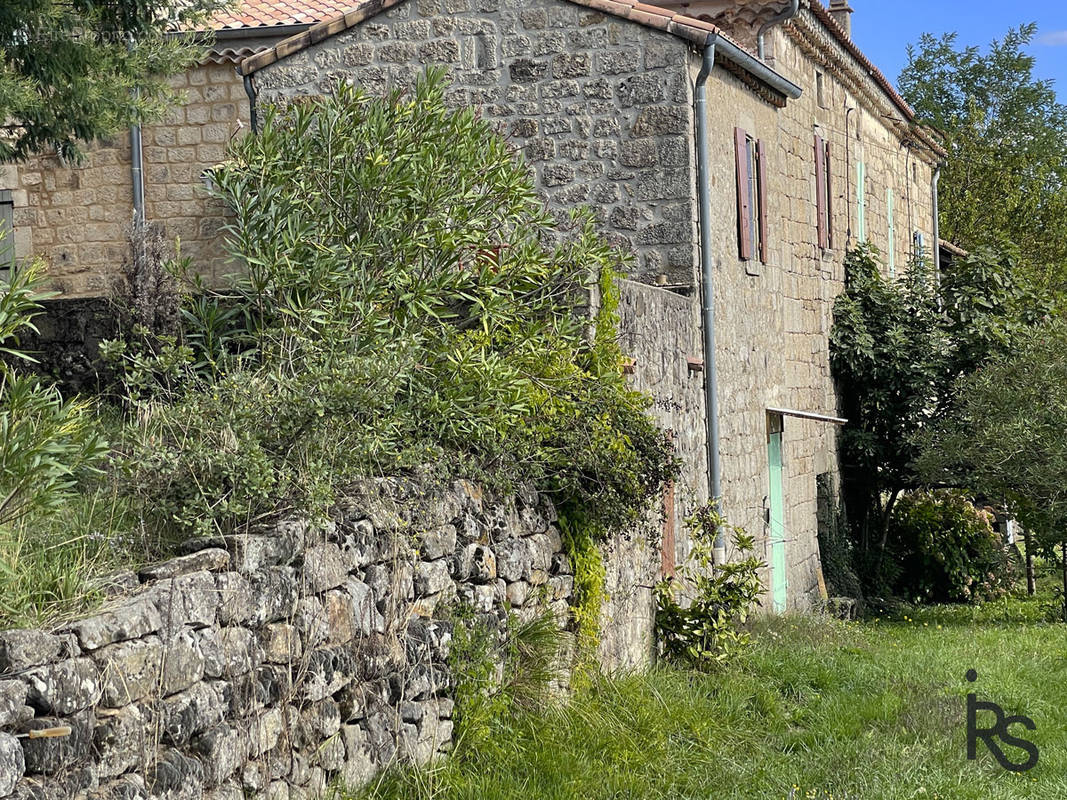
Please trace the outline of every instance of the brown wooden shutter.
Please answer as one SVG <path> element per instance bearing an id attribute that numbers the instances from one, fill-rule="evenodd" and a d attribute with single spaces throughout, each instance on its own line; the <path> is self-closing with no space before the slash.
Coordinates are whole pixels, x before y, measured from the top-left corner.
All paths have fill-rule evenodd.
<path id="1" fill-rule="evenodd" d="M 744 130 L 738 127 L 735 131 L 735 150 L 737 194 L 739 258 L 746 260 L 752 258 L 752 243 L 750 234 L 752 210 L 749 206 L 748 194 L 750 177 L 747 149 L 747 136 Z"/>
<path id="2" fill-rule="evenodd" d="M 756 142 L 757 150 L 758 181 L 757 186 L 759 255 L 761 263 L 767 263 L 767 244 L 768 240 L 766 188 L 766 151 L 760 139 Z"/>
<path id="3" fill-rule="evenodd" d="M 831 147 L 830 142 L 825 142 L 824 146 L 825 150 L 824 165 L 825 179 L 824 184 L 825 188 L 826 228 L 826 239 L 828 248 L 833 248 L 833 209 L 832 176 Z"/>
<path id="4" fill-rule="evenodd" d="M 826 180 L 825 173 L 826 169 L 824 143 L 822 137 L 817 134 L 814 137 L 815 161 L 816 195 L 817 240 L 819 249 L 826 249 L 828 245 L 826 218 Z"/>

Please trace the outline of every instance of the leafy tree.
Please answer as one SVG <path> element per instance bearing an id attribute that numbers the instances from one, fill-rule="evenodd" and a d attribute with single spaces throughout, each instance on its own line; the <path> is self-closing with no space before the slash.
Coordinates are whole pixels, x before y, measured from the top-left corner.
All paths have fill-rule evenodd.
<path id="1" fill-rule="evenodd" d="M 901 492 L 917 484 L 911 465 L 916 453 L 910 438 L 927 421 L 930 410 L 938 405 L 952 345 L 938 317 L 935 292 L 925 263 L 914 263 L 899 281 L 882 276 L 875 250 L 866 244 L 846 256 L 846 291 L 836 300 L 830 344 L 831 364 L 839 388 L 841 411 L 851 422 L 841 433 L 841 452 L 847 502 L 861 560 L 871 561 L 866 572 L 882 559 L 892 508 Z"/>
<path id="2" fill-rule="evenodd" d="M 1015 243 L 1026 267 L 1060 287 L 1067 281 L 1067 107 L 1057 101 L 1052 82 L 1033 77 L 1034 58 L 1023 51 L 1036 32 L 1036 24 L 1027 24 L 1011 30 L 984 53 L 976 47 L 958 47 L 956 33 L 936 37 L 927 33 L 907 50 L 909 59 L 897 82 L 903 95 L 912 104 L 921 120 L 942 132 L 950 155 L 939 185 L 942 237 L 966 249 L 987 245 L 1003 249 L 1006 243 Z"/>
<path id="3" fill-rule="evenodd" d="M 920 433 L 954 412 L 954 382 L 980 368 L 988 359 L 1010 352 L 1015 342 L 1048 317 L 1051 303 L 1017 272 L 1013 258 L 984 247 L 957 261 L 954 268 L 935 282 L 926 263 L 914 263 L 900 279 L 888 279 L 881 271 L 876 251 L 865 244 L 846 256 L 846 290 L 835 302 L 830 344 L 831 365 L 838 387 L 842 414 L 850 420 L 840 436 L 846 506 L 861 577 L 883 590 L 885 556 L 894 506 L 903 492 L 928 486 L 931 478 L 916 471 Z"/>
<path id="4" fill-rule="evenodd" d="M 1018 338 L 1013 349 L 996 355 L 980 369 L 957 380 L 954 410 L 918 439 L 923 451 L 917 466 L 926 480 L 965 486 L 987 497 L 1006 501 L 1023 524 L 1037 535 L 1037 543 L 1051 556 L 1054 545 L 1067 543 L 1067 396 L 1067 323 L 1058 317 Z M 1064 588 L 1067 592 L 1067 551 L 1064 551 Z"/>
<path id="5" fill-rule="evenodd" d="M 196 29 L 210 12 L 226 4 L 221 0 L 5 0 L 0 6 L 0 154 L 0 161 L 21 159 L 32 153 L 52 148 L 65 158 L 77 157 L 80 144 L 111 134 L 132 122 L 160 115 L 174 96 L 166 77 L 185 68 L 199 51 L 190 40 L 168 35 L 168 31 Z"/>

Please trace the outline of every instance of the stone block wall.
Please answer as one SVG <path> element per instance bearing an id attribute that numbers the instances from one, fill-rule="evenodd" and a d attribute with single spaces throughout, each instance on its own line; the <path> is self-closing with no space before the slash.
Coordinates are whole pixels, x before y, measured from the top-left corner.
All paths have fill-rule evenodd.
<path id="1" fill-rule="evenodd" d="M 54 155 L 41 155 L 18 165 L 0 166 L 0 189 L 13 190 L 15 253 L 20 259 L 34 254 L 45 259 L 55 288 L 67 298 L 108 295 L 129 256 L 128 232 L 133 219 L 130 136 L 122 131 L 110 139 L 89 144 L 83 164 L 66 163 Z M 249 102 L 232 62 L 207 62 L 175 77 L 172 84 L 184 95 L 184 103 L 174 105 L 161 122 L 145 126 L 142 137 L 146 219 L 162 223 L 169 242 L 180 238 L 182 254 L 190 256 L 201 273 L 213 280 L 234 269 L 226 264 L 220 233 L 226 214 L 220 204 L 207 196 L 201 177 L 204 170 L 222 161 L 229 138 L 248 132 Z"/>
<path id="2" fill-rule="evenodd" d="M 636 254 L 632 275 L 648 281 L 663 273 L 671 283 L 692 285 L 695 247 L 695 190 L 692 145 L 692 90 L 686 70 L 687 45 L 676 37 L 560 0 L 409 0 L 365 22 L 254 73 L 259 103 L 279 102 L 299 96 L 326 93 L 339 80 L 349 80 L 376 95 L 391 87 L 407 87 L 431 64 L 448 68 L 454 104 L 474 106 L 508 135 L 534 169 L 538 188 L 553 209 L 564 211 L 584 202 L 593 206 L 608 238 Z"/>
<path id="3" fill-rule="evenodd" d="M 299 520 L 284 521 L 262 532 L 188 542 L 185 555 L 135 573 L 112 576 L 116 597 L 98 613 L 53 632 L 22 630 L 0 632 L 0 797 L 24 800 L 133 800 L 137 798 L 236 800 L 247 797 L 316 798 L 335 780 L 358 786 L 392 762 L 425 762 L 452 746 L 452 682 L 447 660 L 453 632 L 448 609 L 460 602 L 501 634 L 513 618 L 524 620 L 546 612 L 565 620 L 573 583 L 550 503 L 529 488 L 508 501 L 495 500 L 465 481 L 437 488 L 409 480 L 382 479 L 361 484 L 340 503 L 332 522 L 316 529 Z M 70 734 L 50 739 L 33 732 L 68 727 Z"/>

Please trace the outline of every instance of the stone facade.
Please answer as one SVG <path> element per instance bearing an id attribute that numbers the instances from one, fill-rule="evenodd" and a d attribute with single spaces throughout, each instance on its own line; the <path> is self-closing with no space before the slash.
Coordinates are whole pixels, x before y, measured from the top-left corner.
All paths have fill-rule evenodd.
<path id="1" fill-rule="evenodd" d="M 723 475 L 723 509 L 730 520 L 758 536 L 761 557 L 770 560 L 769 511 L 768 411 L 771 407 L 835 416 L 837 400 L 828 362 L 833 301 L 844 288 L 844 249 L 858 243 L 857 164 L 865 162 L 865 238 L 885 254 L 893 248 L 898 272 L 903 272 L 911 256 L 914 231 L 932 241 L 932 169 L 937 157 L 887 120 L 892 108 L 876 88 L 841 76 L 832 59 L 847 56 L 824 30 L 817 50 L 811 44 L 812 31 L 823 30 L 808 10 L 788 30 L 774 29 L 769 36 L 774 68 L 807 90 L 782 109 L 759 100 L 735 75 L 717 67 L 709 83 L 709 124 L 713 153 L 711 179 L 715 271 L 716 331 Z M 821 578 L 817 538 L 817 475 L 828 475 L 831 485 L 837 484 L 836 427 L 828 422 L 785 416 L 783 439 L 783 480 L 789 608 L 804 608 L 819 596 Z M 766 265 L 739 260 L 734 138 L 738 126 L 764 143 L 767 152 L 768 256 Z M 814 150 L 814 134 L 831 143 L 832 249 L 818 247 Z M 890 243 L 886 188 L 895 189 L 894 236 Z"/>
<path id="2" fill-rule="evenodd" d="M 129 133 L 122 133 L 87 147 L 85 163 L 69 165 L 53 155 L 41 155 L 22 164 L 0 167 L 0 189 L 12 189 L 15 250 L 17 257 L 39 256 L 45 260 L 55 288 L 66 298 L 109 295 L 129 257 L 129 231 L 133 218 L 133 206 Z M 233 62 L 207 62 L 175 77 L 172 82 L 185 98 L 158 123 L 145 126 L 142 134 L 146 220 L 162 223 L 168 241 L 180 240 L 182 255 L 191 256 L 199 271 L 212 280 L 233 269 L 227 266 L 219 234 L 225 215 L 219 203 L 208 197 L 202 179 L 203 171 L 223 160 L 227 140 L 248 130 L 249 102 Z"/>
<path id="3" fill-rule="evenodd" d="M 632 288 L 623 292 L 623 346 L 634 359 L 633 386 L 649 391 L 656 401 L 653 413 L 673 433 L 685 468 L 677 486 L 665 497 L 661 527 L 669 542 L 658 554 L 661 570 L 681 562 L 688 551 L 682 519 L 707 497 L 701 363 L 694 85 L 700 67 L 698 20 L 683 25 L 615 0 L 385 0 L 364 5 L 276 50 L 270 59 L 245 60 L 261 106 L 326 91 L 340 79 L 380 94 L 388 86 L 407 87 L 430 64 L 447 68 L 456 105 L 472 105 L 494 122 L 529 162 L 550 209 L 560 212 L 588 202 L 597 213 L 602 232 L 634 255 L 630 276 L 665 288 Z M 798 17 L 774 28 L 766 36 L 766 67 L 804 89 L 799 99 L 787 99 L 722 55 L 707 82 L 723 509 L 727 517 L 756 536 L 768 561 L 769 408 L 833 416 L 838 405 L 828 363 L 832 304 L 843 288 L 844 250 L 866 238 L 902 273 L 920 238 L 932 250 L 932 172 L 939 155 L 908 109 L 816 0 L 803 0 Z M 247 118 L 246 94 L 229 64 L 188 74 L 190 102 L 144 136 L 148 217 L 164 219 L 184 251 L 215 276 L 223 270 L 217 232 L 224 216 L 199 190 L 199 173 L 221 157 L 223 127 Z M 111 265 L 89 268 L 87 258 L 123 243 L 85 241 L 80 217 L 98 217 L 112 234 L 130 216 L 116 187 L 97 192 L 89 185 L 118 179 L 129 164 L 122 144 L 102 149 L 82 178 L 77 170 L 27 167 L 17 179 L 16 241 L 47 252 L 65 289 L 73 293 L 96 291 L 115 273 Z M 788 608 L 804 608 L 820 593 L 815 480 L 838 484 L 835 429 L 827 422 L 786 415 L 783 434 L 783 492 Z M 766 259 L 742 260 L 738 255 L 737 128 L 763 143 Z M 707 10 L 742 46 L 755 47 L 755 29 L 781 9 L 781 2 L 709 3 Z M 818 241 L 815 139 L 828 143 L 830 244 Z M 620 566 L 615 577 L 640 587 L 651 582 L 657 555 L 654 547 Z M 639 614 L 648 597 L 630 597 L 612 612 Z M 631 632 L 632 652 L 646 652 L 644 627 Z M 64 278 L 61 265 L 77 259 Z"/>
<path id="4" fill-rule="evenodd" d="M 333 779 L 356 787 L 393 762 L 423 763 L 452 746 L 452 679 L 447 662 L 453 627 L 447 610 L 461 603 L 502 636 L 511 622 L 550 612 L 564 622 L 573 585 L 551 504 L 527 488 L 508 501 L 497 501 L 465 481 L 436 489 L 411 480 L 384 479 L 366 482 L 340 503 L 332 523 L 317 530 L 298 520 L 279 523 L 266 532 L 190 542 L 185 555 L 139 572 L 113 576 L 109 586 L 124 596 L 57 633 L 24 630 L 0 632 L 0 797 L 41 800 L 131 800 L 135 798 L 236 800 L 246 797 L 318 798 Z M 53 739 L 32 732 L 63 727 L 70 732 Z"/>
<path id="5" fill-rule="evenodd" d="M 701 57 L 685 38 L 659 30 L 647 11 L 609 3 L 602 8 L 551 0 L 418 0 L 404 2 L 306 46 L 291 48 L 252 70 L 261 103 L 324 92 L 337 80 L 351 80 L 373 92 L 408 83 L 429 63 L 449 67 L 455 103 L 475 105 L 521 146 L 551 207 L 561 210 L 583 200 L 594 204 L 604 233 L 637 254 L 632 276 L 647 283 L 665 283 L 679 294 L 666 299 L 664 290 L 632 287 L 624 293 L 622 343 L 634 360 L 632 384 L 653 394 L 657 419 L 674 432 L 685 472 L 662 508 L 668 554 L 641 553 L 622 570 L 635 585 L 650 584 L 656 560 L 665 571 L 689 552 L 681 519 L 708 496 L 701 377 L 689 364 L 704 361 L 700 336 L 693 91 Z M 845 249 L 864 238 L 891 255 L 896 271 L 904 271 L 918 235 L 932 242 L 932 170 L 938 155 L 883 78 L 877 76 L 815 0 L 809 0 L 797 18 L 767 33 L 767 65 L 805 90 L 798 99 L 785 101 L 721 58 L 708 81 L 716 328 L 724 513 L 758 538 L 760 556 L 770 563 L 768 409 L 783 409 L 833 417 L 837 404 L 827 353 L 834 298 L 843 290 Z M 787 414 L 783 432 L 782 477 L 787 608 L 807 608 L 821 593 L 815 478 L 832 487 L 838 483 L 834 425 Z M 739 258 L 735 137 L 738 127 L 763 144 L 766 261 Z M 820 246 L 816 216 L 815 135 L 828 145 L 830 246 Z M 750 15 L 729 18 L 733 38 L 754 45 L 756 27 L 780 8 L 756 3 Z M 619 608 L 647 620 L 648 598 L 630 598 Z M 630 643 L 643 641 L 637 621 Z"/>
<path id="6" fill-rule="evenodd" d="M 476 106 L 485 118 L 495 121 L 533 168 L 538 188 L 553 209 L 565 210 L 586 202 L 596 210 L 605 235 L 636 255 L 631 274 L 648 281 L 665 274 L 669 283 L 691 284 L 695 233 L 692 140 L 693 116 L 691 84 L 685 71 L 687 43 L 668 34 L 557 0 L 419 0 L 404 2 L 352 28 L 253 74 L 259 104 L 265 104 L 328 91 L 338 80 L 353 80 L 369 92 L 380 94 L 388 87 L 409 87 L 428 65 L 447 67 L 454 104 Z"/>

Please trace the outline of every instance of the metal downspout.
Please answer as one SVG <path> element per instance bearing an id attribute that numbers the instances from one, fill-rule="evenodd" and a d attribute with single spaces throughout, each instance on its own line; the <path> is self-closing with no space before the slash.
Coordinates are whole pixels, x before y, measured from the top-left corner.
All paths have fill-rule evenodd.
<path id="1" fill-rule="evenodd" d="M 256 95 L 252 80 L 251 74 L 243 76 L 244 87 L 249 100 L 250 120 L 250 126 L 253 134 L 258 133 L 258 124 L 256 102 Z"/>
<path id="2" fill-rule="evenodd" d="M 142 131 L 139 122 L 130 126 L 131 156 L 131 175 L 133 199 L 134 225 L 135 229 L 143 226 L 145 219 L 144 196 L 143 165 Z"/>
<path id="3" fill-rule="evenodd" d="M 941 166 L 939 163 L 935 168 L 933 174 L 932 181 L 933 219 L 933 239 L 932 246 L 934 257 L 934 272 L 938 281 L 940 281 L 941 267 L 940 261 L 939 214 L 939 205 L 938 186 L 941 170 Z"/>
<path id="4" fill-rule="evenodd" d="M 698 199 L 700 240 L 702 328 L 705 367 L 704 374 L 705 380 L 706 436 L 710 499 L 721 514 L 721 466 L 719 448 L 720 438 L 718 412 L 716 352 L 715 341 L 715 309 L 713 275 L 714 262 L 712 248 L 710 180 L 710 163 L 706 82 L 712 71 L 715 61 L 715 42 L 705 44 L 702 56 L 702 66 L 695 83 L 695 98 Z M 720 527 L 713 542 L 713 559 L 715 564 L 726 563 L 726 541 L 724 532 Z"/>
<path id="5" fill-rule="evenodd" d="M 133 207 L 133 226 L 136 232 L 144 225 L 145 219 L 144 196 L 142 131 L 140 123 L 136 121 L 130 128 L 131 160 L 131 175 Z M 132 52 L 134 45 L 132 37 L 127 40 L 127 50 Z M 134 97 L 139 99 L 140 93 L 139 88 L 134 88 Z"/>
<path id="6" fill-rule="evenodd" d="M 765 60 L 765 44 L 764 35 L 769 29 L 794 17 L 799 13 L 799 0 L 792 0 L 790 6 L 766 22 L 759 28 L 757 36 L 758 42 L 758 56 L 761 61 Z"/>

